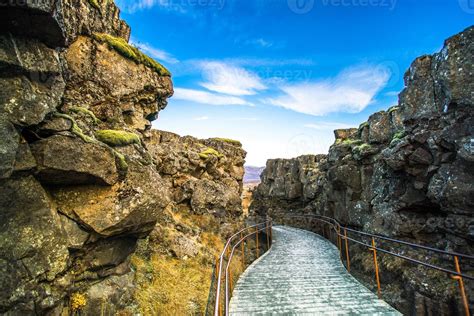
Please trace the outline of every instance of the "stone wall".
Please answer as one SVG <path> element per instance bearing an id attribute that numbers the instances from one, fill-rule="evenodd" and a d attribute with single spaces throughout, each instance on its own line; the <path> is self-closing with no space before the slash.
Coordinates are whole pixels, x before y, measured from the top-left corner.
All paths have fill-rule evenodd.
<path id="1" fill-rule="evenodd" d="M 336 141 L 331 147 L 327 156 L 306 156 L 288 160 L 272 160 L 268 162 L 251 208 L 257 216 L 271 215 L 278 220 L 292 213 L 315 213 L 334 217 L 342 224 L 361 230 L 393 237 L 446 250 L 469 254 L 474 254 L 474 114 L 474 82 L 473 78 L 474 26 L 446 40 L 443 50 L 433 55 L 417 58 L 405 75 L 405 89 L 400 93 L 398 105 L 372 115 L 359 128 L 335 131 Z M 385 299 L 405 314 L 463 314 L 457 283 L 444 274 L 421 268 L 382 254 L 381 263 L 382 291 Z M 369 286 L 374 288 L 371 255 L 368 251 L 351 246 L 353 273 Z M 428 252 L 414 253 L 402 248 L 403 253 L 452 269 L 454 265 L 452 258 L 446 257 L 439 258 Z M 474 303 L 474 282 L 466 282 L 471 308 Z M 472 263 L 461 260 L 462 271 L 472 273 Z M 385 248 L 401 251 L 390 244 L 383 244 Z"/>

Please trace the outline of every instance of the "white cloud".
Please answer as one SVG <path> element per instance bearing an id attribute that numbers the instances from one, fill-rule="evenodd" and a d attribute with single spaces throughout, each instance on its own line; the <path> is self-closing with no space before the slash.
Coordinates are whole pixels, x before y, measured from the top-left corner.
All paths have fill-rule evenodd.
<path id="1" fill-rule="evenodd" d="M 258 90 L 263 90 L 267 88 L 260 77 L 257 75 L 240 67 L 221 62 L 213 61 L 208 62 L 201 62 L 200 65 L 202 69 L 205 81 L 199 84 L 209 90 L 225 94 L 239 96 L 256 94 Z"/>
<path id="2" fill-rule="evenodd" d="M 278 97 L 266 99 L 266 103 L 303 113 L 318 116 L 334 112 L 343 112 L 356 113 L 361 111 L 369 105 L 373 100 L 375 96 L 386 84 L 390 76 L 389 70 L 383 67 L 377 66 L 360 66 L 346 69 L 334 78 L 328 78 L 312 82 L 305 82 L 293 84 L 283 84 L 280 88 L 284 94 Z"/>
<path id="3" fill-rule="evenodd" d="M 206 104 L 211 105 L 247 105 L 251 106 L 254 105 L 241 98 L 233 96 L 223 95 L 205 91 L 191 89 L 179 88 L 174 88 L 174 99 L 190 101 L 198 103 Z"/>
<path id="4" fill-rule="evenodd" d="M 305 124 L 304 127 L 317 130 L 330 130 L 339 129 L 350 128 L 354 126 L 352 126 L 344 123 L 332 122 L 315 122 L 317 123 Z"/>
<path id="5" fill-rule="evenodd" d="M 172 64 L 178 63 L 179 61 L 170 54 L 160 49 L 156 48 L 151 45 L 147 43 L 142 43 L 133 38 L 130 41 L 131 44 L 135 46 L 148 55 L 153 58 L 159 61 L 163 61 Z"/>
<path id="6" fill-rule="evenodd" d="M 209 117 L 207 116 L 200 116 L 202 117 L 197 117 L 193 118 L 193 120 L 198 121 L 202 121 L 209 120 Z"/>

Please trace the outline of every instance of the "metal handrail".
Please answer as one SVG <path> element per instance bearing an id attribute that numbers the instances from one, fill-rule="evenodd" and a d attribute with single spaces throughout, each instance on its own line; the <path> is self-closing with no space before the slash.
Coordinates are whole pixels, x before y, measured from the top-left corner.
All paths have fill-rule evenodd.
<path id="1" fill-rule="evenodd" d="M 377 285 L 379 297 L 381 297 L 381 291 L 378 267 L 377 258 L 377 251 L 397 257 L 407 261 L 449 274 L 451 278 L 458 281 L 466 316 L 470 315 L 468 300 L 465 292 L 463 279 L 474 280 L 474 276 L 461 273 L 459 263 L 459 258 L 473 260 L 474 256 L 455 252 L 451 252 L 392 238 L 360 231 L 343 226 L 336 220 L 327 216 L 319 215 L 303 214 L 305 215 L 293 215 L 285 216 L 285 218 L 294 218 L 315 219 L 331 226 L 338 239 L 337 243 L 342 261 L 342 245 L 341 240 L 346 240 L 346 256 L 347 268 L 350 273 L 350 259 L 348 249 L 348 240 L 366 247 L 374 253 L 374 261 Z M 452 256 L 454 260 L 456 271 L 448 269 L 400 254 L 376 246 L 375 241 L 376 239 L 425 250 L 441 254 Z M 352 233 L 372 238 L 372 244 L 368 244 L 364 242 L 347 236 L 347 231 Z M 343 229 L 344 234 L 340 233 Z"/>
<path id="2" fill-rule="evenodd" d="M 262 231 L 268 227 L 266 225 L 264 228 L 256 229 L 256 231 L 253 231 L 249 234 L 243 237 L 233 246 L 230 254 L 229 257 L 225 271 L 225 305 L 226 315 L 228 315 L 229 309 L 229 297 L 230 299 L 229 290 L 229 270 L 236 247 L 237 247 L 245 240 L 258 232 Z"/>
<path id="3" fill-rule="evenodd" d="M 257 236 L 257 255 L 258 253 L 258 232 L 265 230 L 270 230 L 270 241 L 271 237 L 272 220 L 270 219 L 263 222 L 246 227 L 229 237 L 221 253 L 218 257 L 216 263 L 216 267 L 217 271 L 215 272 L 216 278 L 216 291 L 215 289 L 216 296 L 214 308 L 214 315 L 219 316 L 221 311 L 220 308 L 221 303 L 220 301 L 221 291 L 221 286 L 223 279 L 223 268 L 225 257 L 229 252 L 230 247 L 233 247 L 227 259 L 227 263 L 224 276 L 225 288 L 225 315 L 228 315 L 229 296 L 229 270 L 236 247 L 248 238 L 256 234 Z M 237 236 L 241 236 L 239 240 L 233 244 Z M 249 231 L 251 232 L 242 237 L 243 233 Z M 212 290 L 212 283 L 211 288 L 210 293 Z"/>

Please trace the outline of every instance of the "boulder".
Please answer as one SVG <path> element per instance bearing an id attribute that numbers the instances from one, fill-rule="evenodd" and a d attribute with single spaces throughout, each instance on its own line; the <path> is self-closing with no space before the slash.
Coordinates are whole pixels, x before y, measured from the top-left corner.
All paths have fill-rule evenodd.
<path id="1" fill-rule="evenodd" d="M 10 35 L 0 35 L 0 69 L 4 75 L 0 79 L 2 86 L 0 93 L 0 112 L 5 113 L 10 121 L 15 124 L 25 126 L 39 124 L 45 117 L 49 113 L 53 112 L 60 104 L 65 85 L 62 75 L 62 69 L 59 61 L 58 52 L 37 41 L 14 37 Z"/>
<path id="2" fill-rule="evenodd" d="M 57 187 L 52 189 L 52 194 L 61 212 L 74 219 L 82 225 L 102 236 L 112 236 L 120 234 L 133 234 L 140 235 L 150 232 L 153 228 L 159 216 L 170 202 L 169 193 L 165 183 L 152 166 L 142 166 L 135 162 L 130 162 L 126 179 L 110 187 L 93 185 L 69 187 L 65 186 Z"/>
<path id="3" fill-rule="evenodd" d="M 12 174 L 14 165 L 15 164 L 16 154 L 19 145 L 20 137 L 18 133 L 13 124 L 10 123 L 5 117 L 0 115 L 0 138 L 2 141 L 0 144 L 0 154 L 2 158 L 0 160 L 0 179 L 4 178 L 8 178 Z"/>
<path id="4" fill-rule="evenodd" d="M 369 135 L 368 139 L 370 143 L 385 143 L 389 141 L 391 136 L 390 119 L 389 115 L 386 111 L 382 111 L 371 115 L 368 120 L 369 126 Z"/>
<path id="5" fill-rule="evenodd" d="M 53 185 L 101 184 L 106 185 L 112 185 L 117 182 L 118 178 L 114 152 L 108 147 L 99 143 L 87 143 L 79 138 L 57 135 L 35 142 L 31 146 L 32 151 L 37 163 L 38 177 L 42 183 Z"/>
<path id="6" fill-rule="evenodd" d="M 171 79 L 142 64 L 138 64 L 134 61 L 124 57 L 106 44 L 89 37 L 80 36 L 66 51 L 64 55 L 69 67 L 69 74 L 64 99 L 63 111 L 67 111 L 70 107 L 84 107 L 92 111 L 97 118 L 108 122 L 110 127 L 126 126 L 143 131 L 151 127 L 150 120 L 156 118 L 156 113 L 165 108 L 167 104 L 166 99 L 172 95 L 173 91 Z"/>
<path id="7" fill-rule="evenodd" d="M 24 1 L 3 1 L 0 10 L 0 29 L 4 32 L 10 32 L 17 35 L 37 38 L 51 47 L 66 46 L 72 43 L 78 35 L 85 34 L 89 35 L 93 32 L 97 32 L 106 33 L 123 38 L 128 41 L 130 34 L 130 28 L 124 21 L 119 18 L 120 11 L 113 1 L 103 0 L 63 0 L 59 1 L 49 0 L 26 0 Z"/>
<path id="8" fill-rule="evenodd" d="M 42 296 L 48 295 L 42 290 L 43 286 L 41 282 L 52 281 L 67 268 L 69 253 L 67 247 L 67 238 L 62 229 L 60 219 L 47 193 L 32 176 L 15 179 L 1 180 L 0 185 L 0 246 L 1 276 L 0 281 L 2 288 L 0 296 L 0 304 L 3 308 L 17 310 L 19 314 L 33 313 L 35 309 L 34 302 L 40 300 Z"/>

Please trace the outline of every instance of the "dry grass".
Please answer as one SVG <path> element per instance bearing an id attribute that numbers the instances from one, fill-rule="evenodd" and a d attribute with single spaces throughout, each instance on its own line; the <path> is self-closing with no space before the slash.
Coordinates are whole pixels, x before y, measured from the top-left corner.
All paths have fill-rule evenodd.
<path id="1" fill-rule="evenodd" d="M 199 256 L 185 261 L 160 255 L 153 255 L 149 263 L 135 256 L 132 261 L 137 271 L 138 287 L 136 296 L 141 312 L 145 315 L 202 315 L 205 310 L 212 271 L 212 267 L 201 264 Z M 142 279 L 145 275 L 152 273 L 151 281 Z"/>

